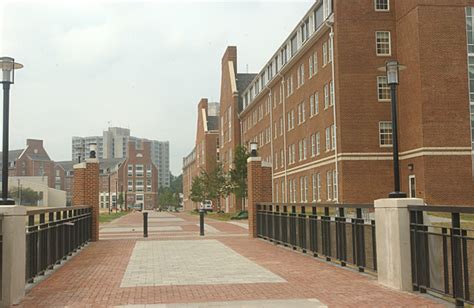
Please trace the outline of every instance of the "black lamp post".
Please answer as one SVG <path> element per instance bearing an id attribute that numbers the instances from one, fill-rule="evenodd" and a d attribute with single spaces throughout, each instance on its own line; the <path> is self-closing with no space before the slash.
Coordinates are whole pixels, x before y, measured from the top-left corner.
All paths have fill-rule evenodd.
<path id="1" fill-rule="evenodd" d="M 15 204 L 14 200 L 8 198 L 8 173 L 9 131 L 9 109 L 10 89 L 10 85 L 14 84 L 15 78 L 15 70 L 20 69 L 24 66 L 19 63 L 15 63 L 14 59 L 9 57 L 0 57 L 0 67 L 2 71 L 2 76 L 0 80 L 3 85 L 3 133 L 2 176 L 2 197 L 0 200 L 0 205 L 13 205 Z"/>
<path id="2" fill-rule="evenodd" d="M 407 194 L 400 191 L 400 175 L 399 160 L 398 139 L 397 116 L 397 93 L 396 88 L 399 83 L 399 71 L 405 69 L 405 66 L 399 64 L 398 60 L 390 60 L 386 62 L 386 66 L 379 69 L 386 72 L 387 79 L 387 83 L 390 87 L 391 99 L 391 109 L 392 129 L 393 161 L 394 183 L 394 191 L 389 194 L 389 198 L 406 198 Z"/>
<path id="3" fill-rule="evenodd" d="M 255 157 L 257 156 L 257 152 L 258 144 L 255 142 L 250 142 L 250 155 L 251 157 Z"/>

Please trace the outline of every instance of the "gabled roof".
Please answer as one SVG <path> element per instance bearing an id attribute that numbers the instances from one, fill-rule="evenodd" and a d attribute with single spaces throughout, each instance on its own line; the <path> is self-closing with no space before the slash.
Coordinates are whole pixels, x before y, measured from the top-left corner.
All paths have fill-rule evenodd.
<path id="1" fill-rule="evenodd" d="M 33 154 L 29 153 L 31 154 L 26 154 L 31 160 L 38 161 L 51 161 L 50 157 L 45 152 L 44 154 L 42 153 Z"/>
<path id="2" fill-rule="evenodd" d="M 65 171 L 72 171 L 73 169 L 74 164 L 78 163 L 75 161 L 60 161 L 55 164 L 58 165 L 62 167 Z"/>
<path id="3" fill-rule="evenodd" d="M 242 95 L 241 95 L 243 92 L 257 75 L 258 74 L 244 73 L 238 73 L 236 82 L 237 84 L 237 90 L 239 93 L 239 100 L 238 108 L 239 114 L 243 109 L 243 104 Z"/>
<path id="4" fill-rule="evenodd" d="M 9 162 L 14 161 L 16 161 L 20 156 L 23 153 L 24 149 L 20 149 L 16 150 L 10 150 L 8 154 L 8 160 Z M 0 152 L 0 157 L 2 156 L 2 152 Z"/>

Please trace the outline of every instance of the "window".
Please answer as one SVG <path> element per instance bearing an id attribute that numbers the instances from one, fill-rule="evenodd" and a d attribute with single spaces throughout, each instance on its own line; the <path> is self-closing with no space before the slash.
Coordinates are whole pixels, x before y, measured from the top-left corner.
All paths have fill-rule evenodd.
<path id="1" fill-rule="evenodd" d="M 314 109 L 315 111 L 314 104 L 314 94 L 310 95 L 310 100 L 309 98 L 310 104 L 310 117 L 313 117 L 315 114 Z"/>
<path id="2" fill-rule="evenodd" d="M 316 133 L 316 155 L 319 155 L 320 153 L 320 133 L 318 133 L 320 132 Z"/>
<path id="3" fill-rule="evenodd" d="M 334 169 L 333 174 L 333 199 L 337 201 L 338 199 L 338 182 L 337 173 Z"/>
<path id="4" fill-rule="evenodd" d="M 126 189 L 130 192 L 133 191 L 133 181 L 132 180 L 128 180 L 128 189 Z"/>
<path id="5" fill-rule="evenodd" d="M 313 134 L 311 136 L 311 157 L 314 157 L 316 154 L 316 136 L 317 135 Z"/>
<path id="6" fill-rule="evenodd" d="M 289 180 L 289 202 L 292 203 L 293 201 L 293 196 L 292 192 L 293 184 L 291 180 Z"/>
<path id="7" fill-rule="evenodd" d="M 322 24 L 324 20 L 323 11 L 323 5 L 320 5 L 314 12 L 314 30 L 317 30 Z"/>
<path id="8" fill-rule="evenodd" d="M 324 103 L 325 109 L 327 109 L 329 105 L 329 91 L 328 86 L 326 83 L 324 86 Z"/>
<path id="9" fill-rule="evenodd" d="M 291 46 L 291 57 L 292 57 L 296 54 L 297 50 L 297 36 L 296 34 L 291 38 L 290 42 Z"/>
<path id="10" fill-rule="evenodd" d="M 331 146 L 330 141 L 331 143 L 331 138 L 330 134 L 331 136 L 330 129 L 331 131 L 330 127 L 327 127 L 325 131 L 326 143 L 326 152 L 330 150 Z"/>
<path id="11" fill-rule="evenodd" d="M 409 178 L 409 198 L 416 198 L 416 180 L 415 175 L 410 175 Z"/>
<path id="12" fill-rule="evenodd" d="M 377 79 L 377 85 L 378 101 L 389 101 L 391 100 L 391 96 L 390 87 L 387 83 L 387 77 L 385 76 L 378 76 Z"/>
<path id="13" fill-rule="evenodd" d="M 324 42 L 323 47 L 323 67 L 327 65 L 328 61 L 327 54 L 327 42 Z"/>
<path id="14" fill-rule="evenodd" d="M 312 200 L 314 203 L 317 199 L 318 194 L 317 189 L 317 174 L 313 174 L 312 177 Z"/>
<path id="15" fill-rule="evenodd" d="M 285 65 L 287 61 L 287 54 L 286 47 L 283 47 L 283 48 L 280 53 L 281 55 L 280 60 L 281 58 L 281 66 Z"/>
<path id="16" fill-rule="evenodd" d="M 301 123 L 305 122 L 305 103 L 303 102 L 299 104 L 297 108 L 298 108 L 298 125 L 303 124 Z"/>
<path id="17" fill-rule="evenodd" d="M 315 110 L 315 114 L 316 116 L 319 112 L 319 92 L 315 92 L 314 95 Z"/>
<path id="18" fill-rule="evenodd" d="M 305 76 L 304 71 L 304 63 L 300 65 L 298 71 L 298 88 L 304 84 L 304 80 Z"/>
<path id="19" fill-rule="evenodd" d="M 306 160 L 307 158 L 307 141 L 305 137 L 302 142 L 303 142 L 303 160 Z"/>
<path id="20" fill-rule="evenodd" d="M 297 190 L 296 185 L 296 179 L 293 179 L 293 196 L 295 204 L 297 202 L 296 193 Z"/>
<path id="21" fill-rule="evenodd" d="M 374 0 L 375 6 L 375 10 L 378 11 L 389 11 L 389 0 Z"/>
<path id="22" fill-rule="evenodd" d="M 330 100 L 329 105 L 332 106 L 334 105 L 335 98 L 334 95 L 334 84 L 333 80 L 331 80 L 329 86 L 330 84 Z"/>
<path id="23" fill-rule="evenodd" d="M 303 158 L 303 146 L 302 142 L 303 143 L 301 139 L 298 143 L 299 147 L 299 160 L 300 162 Z"/>
<path id="24" fill-rule="evenodd" d="M 336 146 L 336 127 L 333 123 L 333 125 L 331 125 L 331 132 L 332 136 L 331 141 L 331 149 L 334 150 Z"/>
<path id="25" fill-rule="evenodd" d="M 128 175 L 129 177 L 133 176 L 133 165 L 129 164 L 128 167 Z"/>
<path id="26" fill-rule="evenodd" d="M 310 79 L 313 75 L 313 61 L 312 56 L 313 58 L 312 54 L 309 58 L 308 63 L 309 61 L 308 65 L 309 63 L 309 77 Z"/>
<path id="27" fill-rule="evenodd" d="M 391 47 L 390 32 L 388 31 L 377 31 L 376 34 L 376 54 L 379 56 L 390 56 L 391 54 Z"/>
<path id="28" fill-rule="evenodd" d="M 308 190 L 308 180 L 307 176 L 303 176 L 305 177 L 300 177 L 300 202 L 307 202 Z"/>
<path id="29" fill-rule="evenodd" d="M 280 136 L 284 135 L 283 134 L 284 125 L 283 124 L 283 117 L 280 117 L 280 122 L 279 120 L 280 124 Z"/>
<path id="30" fill-rule="evenodd" d="M 318 72 L 318 56 L 317 52 L 314 52 L 313 57 L 313 75 L 316 75 Z"/>
<path id="31" fill-rule="evenodd" d="M 332 184 L 333 186 L 332 179 L 332 171 L 327 171 L 327 178 L 326 176 L 327 184 L 327 199 L 328 201 L 332 200 L 333 197 L 332 192 Z"/>
<path id="32" fill-rule="evenodd" d="M 308 39 L 309 35 L 309 18 L 307 18 L 303 23 L 301 26 L 301 39 L 302 43 L 306 41 Z"/>
<path id="33" fill-rule="evenodd" d="M 281 159 L 280 165 L 282 169 L 284 166 L 284 153 L 283 148 L 280 152 L 280 161 Z"/>
<path id="34" fill-rule="evenodd" d="M 383 122 L 379 122 L 379 142 L 380 146 L 392 146 L 392 122 L 390 121 L 381 121 Z"/>
<path id="35" fill-rule="evenodd" d="M 281 200 L 282 202 L 286 202 L 285 197 L 285 183 L 283 179 L 281 182 Z"/>
<path id="36" fill-rule="evenodd" d="M 144 192 L 144 181 L 142 180 L 136 180 L 135 187 L 136 191 L 142 192 L 143 190 Z"/>
<path id="37" fill-rule="evenodd" d="M 321 199 L 321 190 L 322 186 L 320 173 L 318 173 L 317 176 L 317 200 L 320 201 Z"/>

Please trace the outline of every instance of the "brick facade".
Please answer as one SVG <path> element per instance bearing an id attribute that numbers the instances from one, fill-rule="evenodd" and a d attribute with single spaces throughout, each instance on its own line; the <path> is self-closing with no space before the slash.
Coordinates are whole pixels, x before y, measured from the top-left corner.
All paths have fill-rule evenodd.
<path id="1" fill-rule="evenodd" d="M 256 221 L 257 217 L 257 202 L 272 202 L 271 170 L 271 166 L 264 163 L 260 157 L 250 157 L 247 164 L 248 174 L 248 210 L 249 232 L 249 236 L 254 238 L 257 237 Z"/>
<path id="2" fill-rule="evenodd" d="M 72 206 L 83 205 L 87 205 L 92 207 L 92 230 L 91 241 L 99 241 L 99 161 L 96 159 L 89 159 L 85 162 L 74 165 L 74 180 L 72 202 Z"/>
<path id="3" fill-rule="evenodd" d="M 198 208 L 200 205 L 190 199 L 192 183 L 192 179 L 197 176 L 203 171 L 209 173 L 213 171 L 216 167 L 219 159 L 219 150 L 218 146 L 219 138 L 219 103 L 209 103 L 207 98 L 202 98 L 198 104 L 197 113 L 197 120 L 195 146 L 191 153 L 187 157 L 183 159 L 183 192 L 184 196 L 183 201 L 185 210 L 193 210 Z M 217 200 L 213 200 L 213 204 L 214 210 L 218 210 L 218 204 Z"/>

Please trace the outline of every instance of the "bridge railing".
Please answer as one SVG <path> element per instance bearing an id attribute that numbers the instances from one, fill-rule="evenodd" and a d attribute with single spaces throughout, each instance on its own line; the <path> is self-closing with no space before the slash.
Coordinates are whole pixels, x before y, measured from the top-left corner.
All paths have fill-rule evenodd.
<path id="1" fill-rule="evenodd" d="M 325 204 L 317 203 L 257 203 L 257 236 L 264 239 L 305 252 L 310 252 L 316 257 L 322 257 L 329 261 L 337 261 L 341 266 L 352 265 L 362 272 L 366 270 L 373 272 L 377 272 L 375 226 L 373 211 L 373 204 L 335 204 L 329 203 Z"/>
<path id="2" fill-rule="evenodd" d="M 30 283 L 34 282 L 35 277 L 44 274 L 46 270 L 51 269 L 83 246 L 91 239 L 92 221 L 92 208 L 89 206 L 76 206 L 72 207 L 27 210 L 26 237 L 26 282 Z"/>

